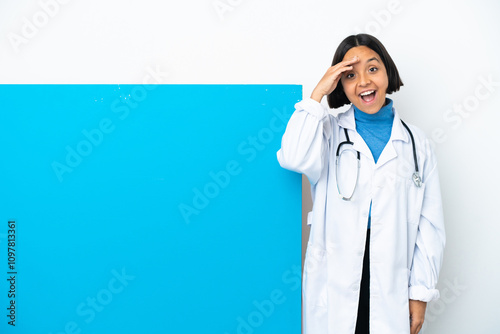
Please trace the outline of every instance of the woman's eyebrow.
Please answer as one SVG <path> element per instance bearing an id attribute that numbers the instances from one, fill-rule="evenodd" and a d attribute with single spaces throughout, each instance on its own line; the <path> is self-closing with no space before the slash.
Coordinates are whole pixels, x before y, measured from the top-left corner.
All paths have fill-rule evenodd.
<path id="1" fill-rule="evenodd" d="M 371 58 L 366 61 L 367 63 L 373 60 L 375 60 L 380 63 L 379 59 L 375 57 L 373 57 Z"/>

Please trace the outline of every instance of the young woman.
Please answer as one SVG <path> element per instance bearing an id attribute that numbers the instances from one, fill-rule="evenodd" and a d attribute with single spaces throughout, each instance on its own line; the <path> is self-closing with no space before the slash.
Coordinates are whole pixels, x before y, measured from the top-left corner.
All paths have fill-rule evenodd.
<path id="1" fill-rule="evenodd" d="M 403 84 L 395 64 L 383 45 L 375 37 L 365 34 L 348 36 L 338 47 L 331 65 L 310 96 L 295 105 L 296 109 L 287 126 L 278 155 L 280 166 L 307 175 L 312 187 L 313 209 L 307 218 L 311 228 L 305 263 L 303 280 L 304 334 L 346 334 L 350 333 L 395 334 L 418 333 L 422 327 L 427 302 L 440 297 L 435 287 L 441 266 L 445 237 L 440 190 L 436 160 L 429 141 L 418 128 L 404 123 L 386 95 L 397 91 Z M 320 102 L 326 95 L 330 108 L 337 108 L 351 102 L 350 109 L 334 118 Z"/>

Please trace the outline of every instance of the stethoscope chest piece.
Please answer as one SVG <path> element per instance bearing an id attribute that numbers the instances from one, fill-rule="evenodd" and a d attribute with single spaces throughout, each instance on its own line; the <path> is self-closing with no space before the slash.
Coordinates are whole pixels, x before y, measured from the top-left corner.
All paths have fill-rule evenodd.
<path id="1" fill-rule="evenodd" d="M 406 124 L 406 123 L 401 120 L 401 122 L 408 132 L 409 135 L 411 140 L 414 162 L 415 170 L 412 176 L 413 181 L 416 186 L 420 188 L 422 185 L 422 180 L 419 174 L 419 170 L 418 166 L 417 155 L 416 151 L 415 142 L 413 135 L 410 129 Z"/>
<path id="2" fill-rule="evenodd" d="M 419 176 L 418 172 L 414 172 L 412 177 L 413 181 L 414 182 L 416 186 L 420 188 L 422 185 L 422 181 L 420 175 Z"/>

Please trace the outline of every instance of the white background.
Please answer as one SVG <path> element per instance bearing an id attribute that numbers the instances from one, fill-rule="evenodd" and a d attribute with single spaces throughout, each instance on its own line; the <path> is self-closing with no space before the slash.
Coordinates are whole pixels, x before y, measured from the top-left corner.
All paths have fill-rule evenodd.
<path id="1" fill-rule="evenodd" d="M 391 96 L 403 119 L 420 127 L 434 140 L 439 163 L 448 241 L 440 280 L 441 300 L 428 305 L 426 333 L 498 333 L 500 260 L 499 194 L 500 184 L 498 155 L 500 144 L 498 107 L 500 100 L 500 22 L 500 2 L 492 0 L 459 0 L 451 2 L 420 0 L 337 1 L 261 0 L 132 1 L 128 0 L 59 0 L 58 5 L 40 5 L 51 1 L 0 0 L 0 83 L 140 83 L 151 68 L 167 73 L 164 84 L 301 84 L 304 88 L 304 96 L 308 96 L 329 65 L 338 44 L 348 35 L 360 32 L 372 33 L 382 41 L 395 61 L 405 84 L 401 91 Z M 306 184 L 304 212 L 310 208 Z"/>

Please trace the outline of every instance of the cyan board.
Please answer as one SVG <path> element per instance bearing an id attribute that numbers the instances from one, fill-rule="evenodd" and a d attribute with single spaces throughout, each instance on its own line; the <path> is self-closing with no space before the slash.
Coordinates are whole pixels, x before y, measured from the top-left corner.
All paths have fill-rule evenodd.
<path id="1" fill-rule="evenodd" d="M 282 134 L 296 102 L 301 99 L 301 86 L 288 85 L 1 85 L 0 140 L 1 145 L 0 188 L 2 192 L 0 206 L 1 310 L 0 333 L 44 334 L 177 333 L 300 333 L 301 193 L 301 176 L 281 169 L 275 159 Z"/>

